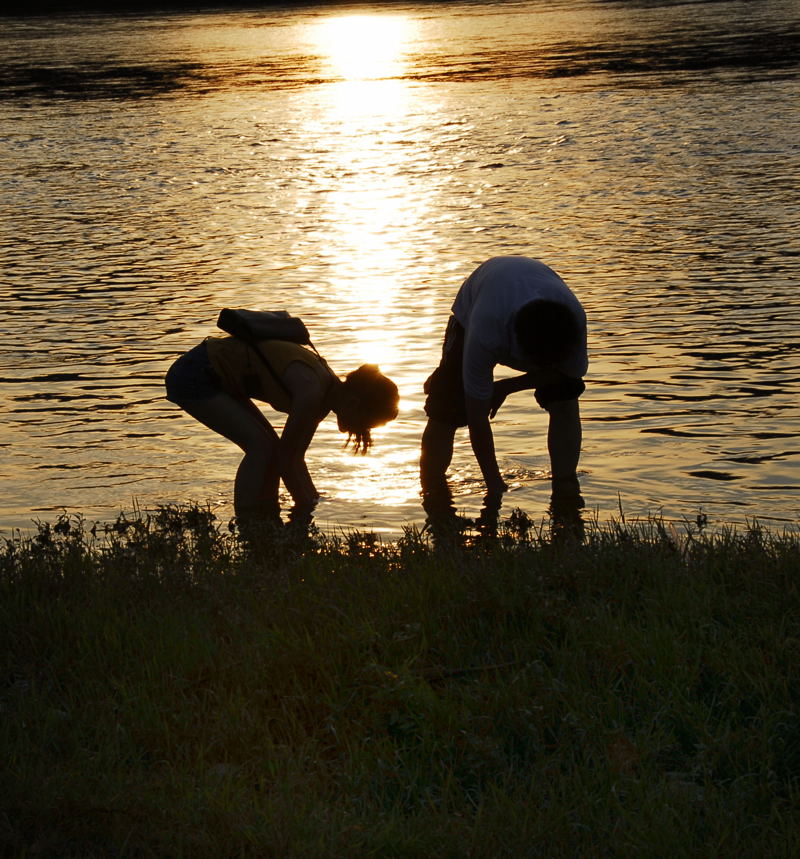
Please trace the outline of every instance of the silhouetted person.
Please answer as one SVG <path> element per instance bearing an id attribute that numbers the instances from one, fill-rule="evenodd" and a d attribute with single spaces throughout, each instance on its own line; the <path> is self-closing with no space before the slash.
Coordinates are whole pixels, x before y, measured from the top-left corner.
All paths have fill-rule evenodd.
<path id="1" fill-rule="evenodd" d="M 547 442 L 551 466 L 553 496 L 560 510 L 571 500 L 576 509 L 581 505 L 577 469 L 581 447 L 581 425 L 578 398 L 586 387 L 582 379 L 588 367 L 585 312 L 577 298 L 554 271 L 540 261 L 518 256 L 500 256 L 485 261 L 464 281 L 455 299 L 445 334 L 440 364 L 425 383 L 427 424 L 422 439 L 420 471 L 423 494 L 436 496 L 446 491 L 446 472 L 451 460 L 455 433 L 458 427 L 468 426 L 471 444 L 486 486 L 488 498 L 500 497 L 507 488 L 498 468 L 490 419 L 494 417 L 508 395 L 531 388 L 538 404 L 550 414 Z M 493 369 L 498 364 L 521 371 L 522 375 L 494 382 Z"/>
<path id="2" fill-rule="evenodd" d="M 341 380 L 317 354 L 296 343 L 280 340 L 265 340 L 250 344 L 236 337 L 209 337 L 176 360 L 166 375 L 167 397 L 200 422 L 239 446 L 244 453 L 236 475 L 234 490 L 234 509 L 239 525 L 246 528 L 268 522 L 280 523 L 278 491 L 281 478 L 299 511 L 311 511 L 319 498 L 305 461 L 305 454 L 320 422 L 332 411 L 355 452 L 366 453 L 372 444 L 371 429 L 395 419 L 398 411 L 398 390 L 395 384 L 381 373 L 376 365 L 363 365 Z M 261 400 L 288 416 L 279 436 L 253 400 Z"/>

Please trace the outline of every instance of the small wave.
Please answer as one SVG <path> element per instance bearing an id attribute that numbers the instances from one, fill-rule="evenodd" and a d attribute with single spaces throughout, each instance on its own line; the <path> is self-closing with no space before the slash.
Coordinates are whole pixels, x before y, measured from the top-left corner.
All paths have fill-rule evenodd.
<path id="1" fill-rule="evenodd" d="M 707 479 L 723 481 L 732 481 L 741 479 L 740 476 L 730 474 L 729 472 L 725 472 L 710 470 L 698 470 L 696 471 L 689 471 L 685 473 L 690 476 Z"/>

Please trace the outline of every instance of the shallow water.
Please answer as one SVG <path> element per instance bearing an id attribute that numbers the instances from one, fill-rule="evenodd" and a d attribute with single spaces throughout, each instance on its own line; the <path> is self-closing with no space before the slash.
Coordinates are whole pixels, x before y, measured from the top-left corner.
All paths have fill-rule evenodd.
<path id="1" fill-rule="evenodd" d="M 434 4 L 207 12 L 5 19 L 0 42 L 0 184 L 5 204 L 0 233 L 4 338 L 0 342 L 0 529 L 25 528 L 66 508 L 104 521 L 136 506 L 208 501 L 227 519 L 238 452 L 163 399 L 162 376 L 174 357 L 212 332 L 220 306 L 284 307 L 304 317 L 320 350 L 342 375 L 364 361 L 377 362 L 402 388 L 401 417 L 378 435 L 373 455 L 355 459 L 343 452 L 334 421 L 323 422 L 307 459 L 324 498 L 315 515 L 319 526 L 372 528 L 390 534 L 423 519 L 417 476 L 418 444 L 424 423 L 422 383 L 436 363 L 450 303 L 462 279 L 486 256 L 516 252 L 541 258 L 557 269 L 583 301 L 590 321 L 590 369 L 582 402 L 584 445 L 580 476 L 588 515 L 707 516 L 712 523 L 796 523 L 800 408 L 798 133 L 800 20 L 794 2 L 572 2 Z M 500 463 L 513 487 L 503 502 L 539 519 L 549 504 L 544 416 L 528 393 L 509 400 L 494 425 Z M 460 435 L 451 477 L 458 507 L 471 516 L 481 507 L 481 483 L 465 437 Z"/>

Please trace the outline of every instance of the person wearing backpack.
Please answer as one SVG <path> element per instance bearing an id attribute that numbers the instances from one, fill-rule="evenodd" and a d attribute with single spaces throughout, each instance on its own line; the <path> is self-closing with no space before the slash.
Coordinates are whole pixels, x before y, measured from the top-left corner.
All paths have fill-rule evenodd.
<path id="1" fill-rule="evenodd" d="M 311 511 L 319 496 L 305 462 L 305 454 L 320 422 L 332 411 L 353 452 L 366 454 L 372 444 L 371 430 L 396 418 L 399 398 L 397 386 L 374 365 L 366 363 L 340 380 L 318 353 L 295 341 L 268 338 L 256 339 L 242 336 L 211 336 L 174 361 L 165 378 L 167 397 L 198 421 L 239 446 L 244 454 L 237 471 L 234 487 L 234 511 L 240 527 L 280 522 L 279 483 L 282 479 L 298 510 Z M 253 400 L 262 401 L 288 416 L 279 436 Z"/>

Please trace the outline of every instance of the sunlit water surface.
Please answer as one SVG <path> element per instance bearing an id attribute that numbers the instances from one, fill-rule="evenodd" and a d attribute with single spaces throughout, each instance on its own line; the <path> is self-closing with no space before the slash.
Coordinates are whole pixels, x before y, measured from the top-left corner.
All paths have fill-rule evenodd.
<path id="1" fill-rule="evenodd" d="M 391 6 L 6 19 L 0 41 L 0 153 L 3 337 L 0 341 L 0 529 L 26 528 L 65 509 L 108 521 L 122 511 L 168 503 L 209 502 L 227 522 L 238 451 L 163 399 L 162 375 L 174 358 L 212 332 L 220 306 L 287 308 L 304 318 L 319 349 L 342 375 L 364 361 L 376 362 L 401 386 L 402 410 L 365 459 L 344 454 L 334 420 L 323 422 L 308 455 L 309 466 L 325 496 L 315 515 L 320 528 L 369 528 L 390 535 L 424 520 L 418 485 L 419 440 L 424 425 L 422 383 L 437 362 L 441 336 L 455 290 L 474 266 L 490 255 L 516 253 L 540 257 L 558 270 L 585 304 L 590 322 L 591 365 L 582 406 L 585 436 L 580 478 L 589 516 L 661 514 L 679 520 L 705 513 L 712 523 L 796 524 L 800 405 L 798 57 L 800 34 L 796 4 L 791 1 L 678 3 L 578 1 Z M 510 399 L 494 425 L 501 466 L 513 487 L 503 504 L 540 519 L 548 508 L 546 418 L 527 393 Z M 480 508 L 482 483 L 463 434 L 451 469 L 456 503 L 469 516 Z"/>

